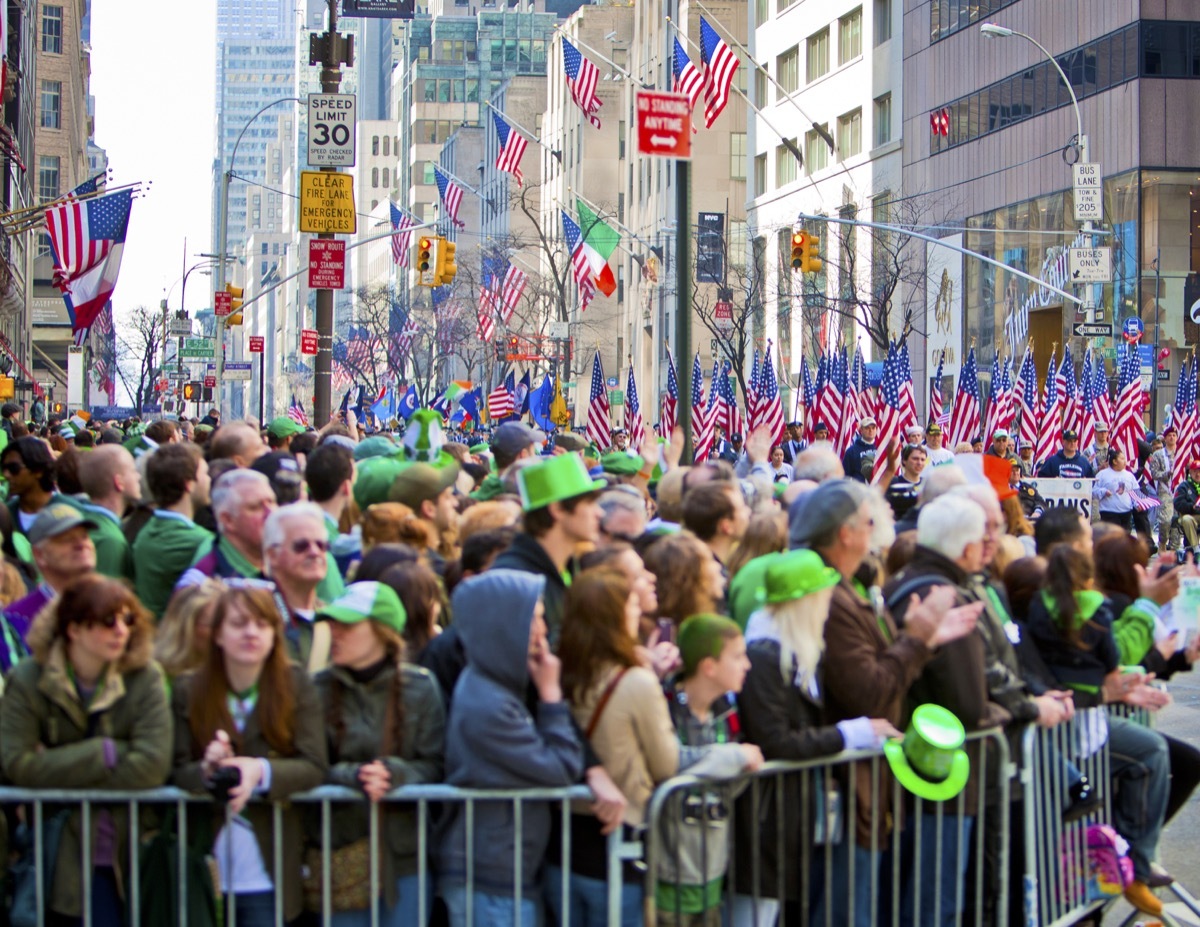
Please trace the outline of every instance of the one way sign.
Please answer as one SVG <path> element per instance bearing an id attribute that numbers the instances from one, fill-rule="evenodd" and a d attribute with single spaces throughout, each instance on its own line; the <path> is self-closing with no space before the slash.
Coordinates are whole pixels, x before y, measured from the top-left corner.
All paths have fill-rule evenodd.
<path id="1" fill-rule="evenodd" d="M 1111 282 L 1112 277 L 1111 248 L 1068 248 L 1068 271 L 1071 284 L 1076 285 Z"/>
<path id="2" fill-rule="evenodd" d="M 1073 326 L 1073 332 L 1075 336 L 1082 337 L 1109 338 L 1113 337 L 1113 328 L 1111 323 L 1078 323 Z"/>

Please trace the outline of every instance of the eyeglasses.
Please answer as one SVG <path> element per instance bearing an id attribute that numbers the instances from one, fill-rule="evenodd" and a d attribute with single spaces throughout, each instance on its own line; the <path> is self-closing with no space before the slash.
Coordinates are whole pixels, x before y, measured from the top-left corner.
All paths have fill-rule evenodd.
<path id="1" fill-rule="evenodd" d="M 1 471 L 8 475 L 16 475 L 26 469 L 25 465 L 20 461 L 14 459 L 3 464 L 0 468 Z"/>
<path id="2" fill-rule="evenodd" d="M 110 630 L 114 628 L 118 622 L 127 627 L 131 626 L 133 622 L 132 612 L 126 608 L 122 610 L 99 618 L 92 624 L 103 627 Z"/>
<path id="3" fill-rule="evenodd" d="M 292 553 L 298 555 L 306 553 L 310 548 L 314 548 L 321 553 L 326 553 L 329 548 L 329 542 L 325 539 L 320 539 L 300 538 L 291 542 L 290 547 Z"/>

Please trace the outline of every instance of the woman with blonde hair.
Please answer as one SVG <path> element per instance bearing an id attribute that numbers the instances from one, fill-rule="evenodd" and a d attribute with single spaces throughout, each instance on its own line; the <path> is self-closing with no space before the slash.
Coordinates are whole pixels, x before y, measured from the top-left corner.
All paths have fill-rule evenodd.
<path id="1" fill-rule="evenodd" d="M 153 632 L 150 616 L 124 583 L 92 573 L 76 578 L 35 619 L 27 637 L 32 654 L 11 671 L 0 710 L 0 759 L 6 779 L 18 787 L 43 789 L 142 790 L 162 785 L 171 769 L 170 718 L 161 669 L 151 659 Z M 121 874 L 137 863 L 137 840 L 130 834 L 126 809 L 93 806 L 91 825 L 91 908 L 95 923 L 122 923 L 126 886 Z M 46 886 L 46 910 L 53 916 L 77 920 L 82 914 L 81 821 L 74 812 L 63 827 L 51 883 Z"/>
<path id="2" fill-rule="evenodd" d="M 292 806 L 282 811 L 283 871 L 274 870 L 273 809 L 263 804 L 247 805 L 253 796 L 277 802 L 321 784 L 327 769 L 327 755 L 321 702 L 304 669 L 289 661 L 282 618 L 268 583 L 244 580 L 228 587 L 215 602 L 210 646 L 201 668 L 175 682 L 172 701 L 175 724 L 175 784 L 188 791 L 212 791 L 219 799 L 211 824 L 217 835 L 212 850 L 220 872 L 220 884 L 233 901 L 237 922 L 245 927 L 274 925 L 275 892 L 282 892 L 284 918 L 290 922 L 302 914 L 301 862 L 302 824 L 299 810 Z"/>
<path id="3" fill-rule="evenodd" d="M 214 606 L 225 586 L 219 579 L 208 578 L 199 584 L 182 588 L 173 595 L 156 631 L 154 643 L 154 657 L 162 666 L 168 686 L 180 675 L 198 669 L 205 660 L 210 642 Z"/>
<path id="4" fill-rule="evenodd" d="M 725 584 L 721 565 L 712 555 L 707 546 L 693 534 L 685 530 L 676 534 L 663 536 L 646 548 L 642 556 L 646 567 L 655 575 L 658 604 L 657 616 L 661 619 L 670 619 L 677 626 L 692 615 L 712 613 L 718 611 L 718 603 L 724 598 Z"/>
<path id="5" fill-rule="evenodd" d="M 400 502 L 380 502 L 369 506 L 363 513 L 361 521 L 363 551 L 364 555 L 377 545 L 387 543 L 404 543 L 420 551 L 428 546 L 429 531 L 421 522 L 410 507 Z"/>

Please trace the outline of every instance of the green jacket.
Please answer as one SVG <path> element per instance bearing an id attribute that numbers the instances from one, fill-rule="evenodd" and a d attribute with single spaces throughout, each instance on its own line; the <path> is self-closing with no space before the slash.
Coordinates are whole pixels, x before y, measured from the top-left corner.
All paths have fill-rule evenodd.
<path id="1" fill-rule="evenodd" d="M 103 575 L 118 579 L 133 581 L 135 577 L 132 550 L 121 528 L 120 521 L 114 513 L 101 506 L 86 504 L 81 506 L 83 513 L 94 520 L 99 527 L 89 533 L 96 551 L 96 570 Z"/>
<path id="2" fill-rule="evenodd" d="M 494 473 L 489 473 L 484 479 L 476 490 L 470 493 L 470 498 L 480 502 L 485 501 L 489 501 L 504 493 L 505 489 L 500 476 Z"/>
<path id="3" fill-rule="evenodd" d="M 334 666 L 318 674 L 313 681 L 325 706 L 330 763 L 328 782 L 359 790 L 358 771 L 361 765 L 381 758 L 390 772 L 393 787 L 443 781 L 445 714 L 440 689 L 429 671 L 406 663 L 399 667 L 404 718 L 403 739 L 390 756 L 381 756 L 385 732 L 390 723 L 388 713 L 397 668 L 391 665 L 370 681 L 360 684 L 344 668 Z M 386 846 L 381 877 L 389 907 L 395 905 L 396 878 L 418 872 L 418 830 L 414 804 L 387 804 L 381 834 Z M 351 806 L 343 805 L 334 808 L 331 833 L 334 849 L 369 835 L 368 805 L 361 802 Z M 329 716 L 336 686 L 340 706 L 342 731 L 340 739 Z M 314 842 L 319 841 L 320 819 L 316 812 L 309 817 L 309 835 Z"/>
<path id="4" fill-rule="evenodd" d="M 1127 606 L 1113 623 L 1113 631 L 1122 665 L 1133 666 L 1142 665 L 1146 656 L 1155 646 L 1155 631 L 1156 621 L 1162 609 L 1151 600 L 1143 597 L 1137 599 Z"/>
<path id="5" fill-rule="evenodd" d="M 148 523 L 143 527 L 132 547 L 135 572 L 135 588 L 140 601 L 156 618 L 160 618 L 165 610 L 178 580 L 193 562 L 197 549 L 206 541 L 211 541 L 213 534 L 190 520 L 169 512 L 157 510 Z"/>
<path id="6" fill-rule="evenodd" d="M 172 724 L 160 667 L 150 659 L 151 638 L 134 643 L 114 672 L 111 667 L 87 707 L 81 701 L 67 669 L 64 642 L 56 640 L 41 663 L 36 656 L 21 661 L 10 674 L 0 709 L 0 759 L 5 777 L 19 787 L 77 789 L 138 790 L 162 786 L 170 772 Z M 81 816 L 74 812 L 65 826 L 50 891 L 50 908 L 73 918 L 81 915 Z M 109 808 L 117 839 L 113 860 L 119 882 L 123 884 L 123 868 L 128 855 L 128 812 L 123 806 Z M 111 769 L 105 764 L 105 739 L 116 744 L 116 764 Z M 94 847 L 100 815 L 93 812 L 91 839 Z"/>
<path id="7" fill-rule="evenodd" d="M 300 916 L 303 906 L 301 875 L 303 841 L 301 811 L 285 802 L 293 794 L 314 788 L 323 781 L 328 766 L 322 707 L 315 688 L 302 668 L 292 665 L 291 677 L 295 695 L 293 752 L 285 757 L 269 746 L 261 732 L 257 708 L 251 711 L 241 734 L 240 756 L 268 758 L 271 768 L 271 787 L 265 798 L 271 802 L 285 803 L 282 813 L 283 878 L 282 887 L 285 920 L 291 921 Z M 175 719 L 173 782 L 181 788 L 195 792 L 206 791 L 200 762 L 207 744 L 194 741 L 188 722 L 189 708 L 195 676 L 191 673 L 176 680 L 173 687 L 171 708 Z M 274 873 L 273 813 L 271 805 L 256 799 L 242 813 L 254 829 L 267 873 Z M 208 824 L 215 836 L 223 820 L 223 812 L 215 808 L 199 810 L 211 816 Z"/>

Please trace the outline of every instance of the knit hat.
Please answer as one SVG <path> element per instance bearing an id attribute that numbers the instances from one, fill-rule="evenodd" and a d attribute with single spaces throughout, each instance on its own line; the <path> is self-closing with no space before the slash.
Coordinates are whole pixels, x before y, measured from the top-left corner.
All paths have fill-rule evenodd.
<path id="1" fill-rule="evenodd" d="M 677 642 L 682 663 L 682 676 L 687 679 L 695 673 L 703 659 L 710 658 L 719 659 L 727 641 L 741 636 L 741 630 L 736 623 L 728 618 L 712 614 L 699 614 L 687 618 L 679 627 Z"/>
<path id="2" fill-rule="evenodd" d="M 331 603 L 318 610 L 316 620 L 330 620 L 345 624 L 356 624 L 366 620 L 374 621 L 399 633 L 403 632 L 406 622 L 406 611 L 396 592 L 389 586 L 380 582 L 362 581 L 347 586 L 344 593 Z"/>

